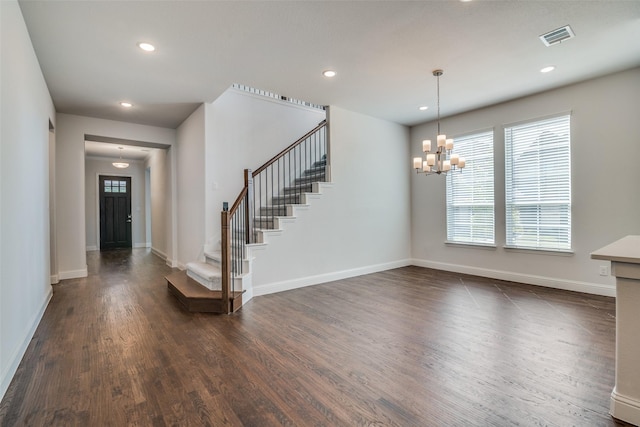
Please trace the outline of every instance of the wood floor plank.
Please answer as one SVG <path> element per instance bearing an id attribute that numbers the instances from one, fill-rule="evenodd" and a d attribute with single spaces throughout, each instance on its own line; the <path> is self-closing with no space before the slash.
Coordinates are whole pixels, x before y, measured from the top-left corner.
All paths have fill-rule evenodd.
<path id="1" fill-rule="evenodd" d="M 416 426 L 622 426 L 608 415 L 609 398 L 614 382 L 615 299 L 413 267 L 401 268 L 255 298 L 231 316 L 187 312 L 168 290 L 164 277 L 175 272 L 144 248 L 131 251 L 89 252 L 89 277 L 66 280 L 55 286 L 53 297 L 0 406 L 0 426 L 66 425 L 71 426 Z"/>

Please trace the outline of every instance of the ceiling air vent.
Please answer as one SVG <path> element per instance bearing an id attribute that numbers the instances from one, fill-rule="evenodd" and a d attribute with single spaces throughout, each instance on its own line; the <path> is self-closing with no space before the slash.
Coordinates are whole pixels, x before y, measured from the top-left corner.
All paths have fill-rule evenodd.
<path id="1" fill-rule="evenodd" d="M 563 27 L 553 30 L 547 33 L 540 36 L 539 37 L 546 46 L 550 46 L 564 41 L 571 38 L 576 37 L 573 31 L 569 25 Z"/>

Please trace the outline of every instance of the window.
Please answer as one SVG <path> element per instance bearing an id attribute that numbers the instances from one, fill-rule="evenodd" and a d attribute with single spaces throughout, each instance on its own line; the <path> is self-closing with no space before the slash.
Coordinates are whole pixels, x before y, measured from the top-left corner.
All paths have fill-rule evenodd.
<path id="1" fill-rule="evenodd" d="M 465 158 L 467 163 L 461 172 L 453 171 L 447 174 L 446 196 L 447 214 L 447 240 L 456 243 L 479 244 L 493 245 L 495 241 L 494 224 L 494 174 L 493 131 L 490 131 L 456 138 L 454 152 Z"/>
<path id="2" fill-rule="evenodd" d="M 548 250 L 569 251 L 571 247 L 571 172 L 570 149 L 570 115 L 563 116 L 527 123 L 505 128 L 506 244 L 511 247 Z"/>
<path id="3" fill-rule="evenodd" d="M 127 182 L 125 181 L 117 181 L 105 180 L 104 183 L 104 192 L 115 192 L 126 193 L 127 191 Z"/>

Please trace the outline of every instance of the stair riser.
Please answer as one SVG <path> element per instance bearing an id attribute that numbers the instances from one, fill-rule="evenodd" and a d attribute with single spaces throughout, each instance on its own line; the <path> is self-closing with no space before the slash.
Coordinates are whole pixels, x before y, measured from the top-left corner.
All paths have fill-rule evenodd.
<path id="1" fill-rule="evenodd" d="M 262 229 L 275 229 L 276 227 L 276 220 L 274 219 L 256 219 L 254 222 L 255 228 Z"/>
<path id="2" fill-rule="evenodd" d="M 206 262 L 210 264 L 218 267 L 221 268 L 221 262 L 219 259 L 206 257 Z M 248 272 L 250 264 L 249 260 L 244 259 L 241 263 L 240 268 L 241 268 L 241 272 Z"/>
<path id="3" fill-rule="evenodd" d="M 314 174 L 316 175 L 311 175 L 300 178 L 298 178 L 294 181 L 294 185 L 300 185 L 309 184 L 317 182 L 323 182 L 325 178 L 325 174 Z"/>
<path id="4" fill-rule="evenodd" d="M 325 174 L 326 169 L 325 166 L 320 166 L 318 167 L 313 167 L 304 171 L 303 175 L 306 176 L 308 175 Z"/>
<path id="5" fill-rule="evenodd" d="M 283 193 L 284 195 L 293 194 L 301 194 L 307 192 L 313 192 L 313 187 L 312 183 L 308 183 L 310 184 L 306 184 L 295 187 L 287 187 L 283 189 Z"/>
<path id="6" fill-rule="evenodd" d="M 302 196 L 300 195 L 287 195 L 283 196 L 277 196 L 273 198 L 272 199 L 272 204 L 275 205 L 297 204 L 300 204 Z"/>
<path id="7" fill-rule="evenodd" d="M 270 206 L 262 207 L 260 210 L 260 215 L 263 216 L 286 216 L 288 215 L 288 211 L 286 206 L 278 205 L 280 206 Z"/>

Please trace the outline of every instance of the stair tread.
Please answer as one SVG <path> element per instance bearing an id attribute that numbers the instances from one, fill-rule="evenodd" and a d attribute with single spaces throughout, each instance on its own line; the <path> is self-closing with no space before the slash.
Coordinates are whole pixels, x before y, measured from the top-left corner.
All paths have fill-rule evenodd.
<path id="1" fill-rule="evenodd" d="M 216 279 L 221 277 L 221 271 L 219 267 L 214 265 L 202 262 L 191 262 L 186 264 L 187 269 L 208 280 Z"/>

